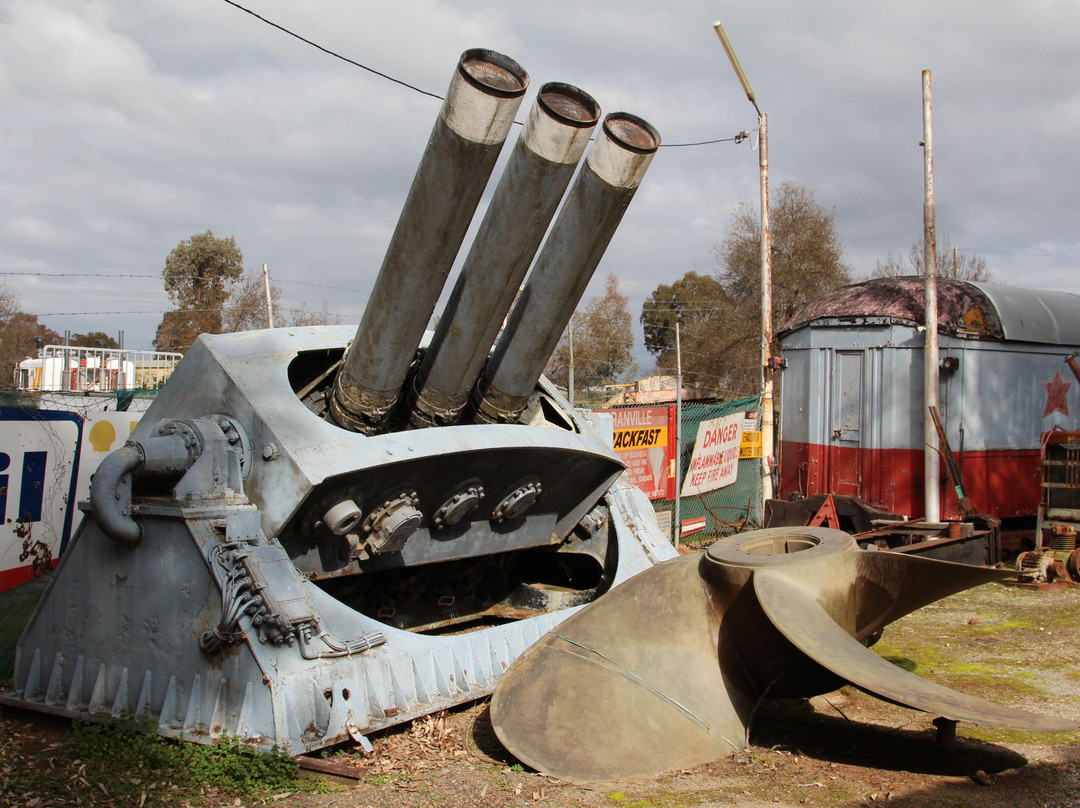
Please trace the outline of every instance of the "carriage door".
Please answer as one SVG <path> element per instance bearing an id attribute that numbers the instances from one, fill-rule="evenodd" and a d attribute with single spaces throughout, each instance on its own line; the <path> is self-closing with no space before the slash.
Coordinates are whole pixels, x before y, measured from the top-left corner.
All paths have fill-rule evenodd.
<path id="1" fill-rule="evenodd" d="M 832 397 L 830 409 L 831 421 L 829 452 L 828 492 L 848 496 L 861 496 L 861 443 L 863 400 L 863 374 L 864 352 L 838 352 L 834 354 Z"/>

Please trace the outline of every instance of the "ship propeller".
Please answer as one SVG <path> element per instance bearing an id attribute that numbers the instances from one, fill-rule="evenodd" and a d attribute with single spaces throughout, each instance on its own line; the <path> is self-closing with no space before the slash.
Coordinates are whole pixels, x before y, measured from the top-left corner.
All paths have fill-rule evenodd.
<path id="1" fill-rule="evenodd" d="M 796 527 L 752 531 L 718 541 L 703 555 L 680 557 L 644 571 L 567 619 L 537 642 L 511 666 L 496 689 L 491 705 L 492 723 L 501 742 L 519 761 L 570 782 L 589 782 L 693 766 L 745 748 L 754 708 L 765 698 L 797 698 L 823 694 L 849 683 L 879 698 L 954 720 L 1036 732 L 1071 731 L 1074 723 L 988 702 L 927 681 L 888 662 L 868 649 L 889 622 L 950 594 L 1016 573 L 901 554 L 860 550 L 849 534 L 831 529 Z"/>

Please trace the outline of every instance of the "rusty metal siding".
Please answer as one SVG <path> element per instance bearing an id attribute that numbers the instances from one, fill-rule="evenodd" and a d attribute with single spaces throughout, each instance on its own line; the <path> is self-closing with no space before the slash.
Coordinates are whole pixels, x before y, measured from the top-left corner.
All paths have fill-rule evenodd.
<path id="1" fill-rule="evenodd" d="M 1055 345 L 1080 345 L 1080 294 L 969 282 L 942 278 L 939 282 L 938 312 L 940 334 L 982 339 Z M 859 326 L 879 319 L 916 326 L 924 322 L 924 280 L 918 276 L 870 280 L 833 290 L 808 304 L 785 323 L 780 332 L 781 338 L 809 324 L 829 324 Z"/>

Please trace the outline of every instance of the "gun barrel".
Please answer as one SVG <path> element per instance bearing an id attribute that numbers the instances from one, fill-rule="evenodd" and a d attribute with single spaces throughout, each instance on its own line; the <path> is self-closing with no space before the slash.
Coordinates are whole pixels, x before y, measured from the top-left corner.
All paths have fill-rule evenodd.
<path id="1" fill-rule="evenodd" d="M 409 420 L 415 427 L 451 424 L 465 407 L 485 360 L 598 121 L 601 109 L 593 98 L 574 86 L 551 82 L 542 87 L 495 192 L 414 381 L 414 401 Z"/>
<path id="2" fill-rule="evenodd" d="M 399 399 L 407 372 L 510 128 L 528 84 L 528 74 L 516 61 L 492 51 L 476 49 L 463 53 L 406 200 L 359 327 L 336 379 L 328 407 L 332 418 L 340 427 L 369 434 L 382 430 Z"/>
<path id="3" fill-rule="evenodd" d="M 650 124 L 634 115 L 622 112 L 609 114 L 537 258 L 528 281 L 484 369 L 475 392 L 476 420 L 489 423 L 508 423 L 517 420 L 585 290 L 661 141 L 658 133 Z"/>

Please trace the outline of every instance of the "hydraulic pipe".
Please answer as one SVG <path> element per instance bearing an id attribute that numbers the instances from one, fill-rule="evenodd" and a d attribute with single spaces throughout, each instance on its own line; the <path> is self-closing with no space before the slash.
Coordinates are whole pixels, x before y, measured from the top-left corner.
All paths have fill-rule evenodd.
<path id="1" fill-rule="evenodd" d="M 134 476 L 180 477 L 191 467 L 202 453 L 206 441 L 194 422 L 171 422 L 156 434 L 139 442 L 129 441 L 102 460 L 92 478 L 90 488 L 90 509 L 94 519 L 105 534 L 117 542 L 132 545 L 138 544 L 142 536 L 142 527 L 134 518 L 135 509 L 132 504 L 132 481 Z"/>
<path id="2" fill-rule="evenodd" d="M 402 392 L 403 383 L 418 346 L 527 87 L 529 75 L 514 60 L 489 50 L 473 49 L 462 55 L 411 187 L 360 324 L 336 378 L 329 404 L 331 418 L 340 426 L 355 432 L 374 433 L 384 427 Z"/>
<path id="3" fill-rule="evenodd" d="M 547 238 L 507 324 L 483 370 L 475 392 L 476 420 L 489 423 L 516 422 L 585 290 L 661 141 L 657 131 L 643 119 L 623 112 L 606 115 L 599 134 Z"/>
<path id="4" fill-rule="evenodd" d="M 601 114 L 597 101 L 579 89 L 559 82 L 543 85 L 492 199 L 414 381 L 414 399 L 409 421 L 417 428 L 452 423 L 464 409 L 485 360 L 590 139 Z"/>

